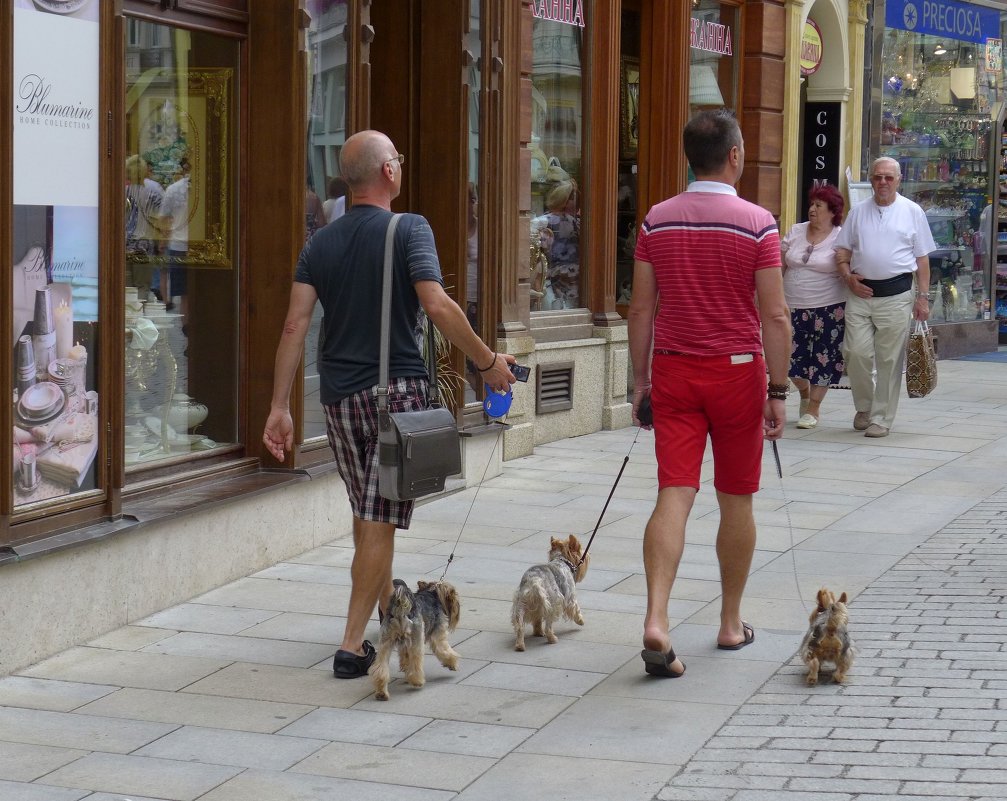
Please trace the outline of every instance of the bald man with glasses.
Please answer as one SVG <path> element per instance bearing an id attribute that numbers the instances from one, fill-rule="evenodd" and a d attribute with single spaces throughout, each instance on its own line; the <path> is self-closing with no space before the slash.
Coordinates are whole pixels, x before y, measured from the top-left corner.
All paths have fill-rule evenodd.
<path id="1" fill-rule="evenodd" d="M 870 173 L 873 196 L 853 207 L 838 237 L 835 248 L 838 272 L 850 292 L 845 311 L 844 355 L 856 411 L 852 426 L 869 438 L 887 437 L 893 425 L 901 392 L 901 378 L 910 320 L 927 320 L 929 316 L 928 290 L 930 279 L 929 254 L 937 249 L 925 214 L 921 207 L 898 193 L 901 179 L 900 166 L 895 159 L 884 157 L 872 162 Z"/>

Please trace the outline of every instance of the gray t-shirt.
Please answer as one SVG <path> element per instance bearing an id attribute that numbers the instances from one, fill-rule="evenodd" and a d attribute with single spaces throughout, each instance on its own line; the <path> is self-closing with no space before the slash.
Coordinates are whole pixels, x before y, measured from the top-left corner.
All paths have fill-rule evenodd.
<path id="1" fill-rule="evenodd" d="M 385 234 L 392 213 L 374 206 L 357 205 L 338 219 L 318 230 L 304 247 L 299 257 L 294 280 L 314 287 L 323 307 L 324 321 L 318 364 L 321 403 L 328 405 L 378 384 L 381 301 Z M 427 372 L 418 344 L 424 318 L 413 284 L 418 281 L 431 280 L 443 283 L 432 230 L 423 216 L 405 213 L 399 221 L 395 234 L 391 307 L 389 373 L 390 378 L 426 376 Z"/>

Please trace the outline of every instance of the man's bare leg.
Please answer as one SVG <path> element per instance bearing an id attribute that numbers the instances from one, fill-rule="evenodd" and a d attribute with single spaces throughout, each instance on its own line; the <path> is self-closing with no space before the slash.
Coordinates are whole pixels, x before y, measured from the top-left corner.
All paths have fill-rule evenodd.
<path id="1" fill-rule="evenodd" d="M 345 630 L 341 649 L 362 655 L 362 646 L 365 629 L 377 603 L 386 601 L 390 597 L 395 528 L 393 524 L 354 519 L 354 555 L 351 567 L 351 579 L 352 583 Z"/>
<path id="2" fill-rule="evenodd" d="M 716 544 L 716 550 L 720 567 L 722 594 L 721 622 L 718 638 L 718 645 L 734 645 L 744 641 L 745 635 L 742 625 L 741 603 L 755 548 L 756 534 L 751 495 L 733 495 L 717 491 L 717 496 L 720 509 L 720 523 Z"/>
<path id="3" fill-rule="evenodd" d="M 644 648 L 666 653 L 669 645 L 668 631 L 669 625 L 667 609 L 671 591 L 684 548 L 686 522 L 695 498 L 696 490 L 691 487 L 667 487 L 660 490 L 655 508 L 646 527 L 643 546 L 643 555 L 648 594 L 647 611 L 644 626 Z M 671 667 L 677 671 L 684 670 L 684 665 L 677 658 Z"/>

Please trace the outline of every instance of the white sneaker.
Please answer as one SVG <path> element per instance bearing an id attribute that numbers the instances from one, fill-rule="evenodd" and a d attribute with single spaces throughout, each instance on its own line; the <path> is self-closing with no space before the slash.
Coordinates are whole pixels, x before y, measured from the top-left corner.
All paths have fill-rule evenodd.
<path id="1" fill-rule="evenodd" d="M 796 425 L 797 429 L 811 429 L 817 426 L 818 420 L 815 416 L 806 413 L 801 416 Z"/>

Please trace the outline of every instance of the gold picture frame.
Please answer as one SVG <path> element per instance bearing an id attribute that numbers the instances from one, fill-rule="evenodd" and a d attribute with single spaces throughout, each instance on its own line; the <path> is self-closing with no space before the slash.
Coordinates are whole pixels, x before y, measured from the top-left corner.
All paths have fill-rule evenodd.
<path id="1" fill-rule="evenodd" d="M 234 262 L 230 196 L 231 192 L 231 119 L 234 70 L 230 68 L 196 68 L 183 71 L 154 69 L 132 86 L 127 101 L 127 121 L 128 153 L 137 154 L 148 164 L 150 177 L 166 191 L 178 180 L 188 180 L 187 215 L 183 222 L 176 217 L 160 215 L 158 208 L 152 208 L 147 222 L 158 232 L 161 245 L 157 254 L 149 253 L 138 258 L 148 263 L 166 263 L 167 244 L 186 230 L 187 249 L 183 258 L 173 253 L 173 263 L 193 266 L 230 269 Z"/>
<path id="2" fill-rule="evenodd" d="M 640 78 L 640 70 L 639 59 L 632 57 L 623 57 L 621 61 L 620 96 L 620 158 L 625 159 L 636 159 L 639 143 Z"/>

